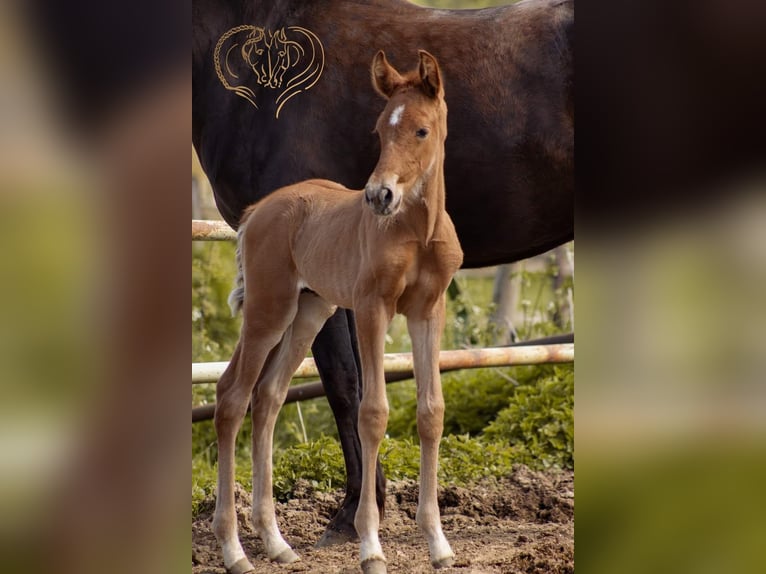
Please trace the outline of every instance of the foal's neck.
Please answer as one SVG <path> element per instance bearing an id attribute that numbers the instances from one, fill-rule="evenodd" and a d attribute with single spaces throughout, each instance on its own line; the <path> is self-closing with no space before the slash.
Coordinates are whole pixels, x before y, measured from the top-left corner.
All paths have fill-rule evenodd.
<path id="1" fill-rule="evenodd" d="M 428 247 L 434 236 L 439 218 L 446 214 L 443 163 L 443 154 L 436 162 L 431 173 L 423 183 L 421 194 L 421 200 L 407 210 L 413 212 L 416 217 L 412 223 L 422 247 Z"/>

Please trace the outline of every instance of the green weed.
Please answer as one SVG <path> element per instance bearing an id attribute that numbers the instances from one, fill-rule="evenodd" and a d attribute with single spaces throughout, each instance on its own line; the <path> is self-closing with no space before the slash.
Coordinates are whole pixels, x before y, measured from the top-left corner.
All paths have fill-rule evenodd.
<path id="1" fill-rule="evenodd" d="M 517 387 L 509 403 L 485 429 L 483 436 L 492 441 L 505 441 L 516 448 L 523 454 L 524 462 L 530 465 L 547 467 L 554 466 L 573 468 L 574 462 L 574 422 L 573 417 L 574 403 L 574 369 L 570 366 L 555 367 L 553 375 L 537 379 L 532 383 Z"/>
<path id="2" fill-rule="evenodd" d="M 278 457 L 274 466 L 274 478 L 273 482 L 274 494 L 278 500 L 285 500 L 289 497 L 298 479 L 308 480 L 314 488 L 323 491 L 329 491 L 341 488 L 345 485 L 345 471 L 343 455 L 339 442 L 333 438 L 324 436 L 314 441 L 295 445 L 283 451 Z"/>

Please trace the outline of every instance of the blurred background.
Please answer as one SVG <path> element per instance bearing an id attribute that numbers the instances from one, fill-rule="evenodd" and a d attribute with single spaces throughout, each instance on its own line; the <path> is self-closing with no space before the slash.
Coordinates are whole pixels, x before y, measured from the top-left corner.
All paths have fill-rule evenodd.
<path id="1" fill-rule="evenodd" d="M 188 158 L 191 106 L 188 60 L 190 3 L 102 2 L 80 1 L 64 4 L 35 1 L 1 3 L 0 12 L 0 571 L 9 572 L 167 571 L 185 569 L 188 562 L 188 493 L 173 486 L 188 481 L 188 299 L 179 295 L 188 289 Z M 171 405 L 183 404 L 183 427 Z M 130 561 L 120 560 L 129 547 Z"/>
<path id="2" fill-rule="evenodd" d="M 4 539 L 25 539 L 33 525 L 37 525 L 48 502 L 39 498 L 50 486 L 49 478 L 60 472 L 74 446 L 70 443 L 85 400 L 94 387 L 93 366 L 100 353 L 94 334 L 97 300 L 94 279 L 99 253 L 95 236 L 92 171 L 62 130 L 54 108 L 55 92 L 52 82 L 42 74 L 40 56 L 15 7 L 4 2 L 0 9 L 0 243 L 0 362 L 2 369 L 0 376 L 0 478 L 0 531 Z"/>
<path id="3" fill-rule="evenodd" d="M 766 475 L 766 272 L 766 146 L 762 137 L 766 83 L 752 72 L 766 64 L 761 32 L 766 16 L 762 3 L 709 1 L 688 5 L 660 2 L 578 3 L 576 10 L 576 143 L 577 327 L 576 389 L 575 393 L 576 563 L 587 572 L 758 572 L 766 569 L 766 557 L 756 548 L 766 533 L 763 517 L 766 495 L 761 486 Z"/>

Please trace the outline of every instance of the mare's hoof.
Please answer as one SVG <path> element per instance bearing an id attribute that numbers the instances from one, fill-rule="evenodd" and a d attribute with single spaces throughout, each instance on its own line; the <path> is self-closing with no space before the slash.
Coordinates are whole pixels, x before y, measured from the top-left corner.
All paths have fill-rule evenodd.
<path id="1" fill-rule="evenodd" d="M 385 561 L 378 559 L 369 559 L 361 562 L 361 567 L 363 574 L 386 574 L 387 570 Z"/>
<path id="2" fill-rule="evenodd" d="M 291 548 L 287 548 L 274 558 L 271 561 L 282 564 L 287 564 L 295 562 L 301 559 Z"/>
<path id="3" fill-rule="evenodd" d="M 337 531 L 330 529 L 326 529 L 322 536 L 317 542 L 315 546 L 317 548 L 329 547 L 330 546 L 342 544 L 356 540 L 356 536 L 350 533 Z"/>
<path id="4" fill-rule="evenodd" d="M 245 574 L 253 572 L 254 568 L 247 558 L 242 558 L 235 563 L 231 567 L 227 568 L 227 574 Z"/>
<path id="5" fill-rule="evenodd" d="M 432 561 L 432 566 L 436 569 L 438 569 L 452 566 L 456 560 L 453 554 L 448 556 L 437 560 Z"/>

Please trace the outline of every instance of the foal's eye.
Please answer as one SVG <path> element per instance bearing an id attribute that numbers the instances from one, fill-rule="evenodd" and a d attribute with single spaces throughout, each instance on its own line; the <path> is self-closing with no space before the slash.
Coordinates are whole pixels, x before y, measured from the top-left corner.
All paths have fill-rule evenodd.
<path id="1" fill-rule="evenodd" d="M 430 131 L 426 128 L 419 128 L 415 133 L 416 137 L 421 138 L 419 139 L 424 139 L 428 136 L 429 132 Z"/>

